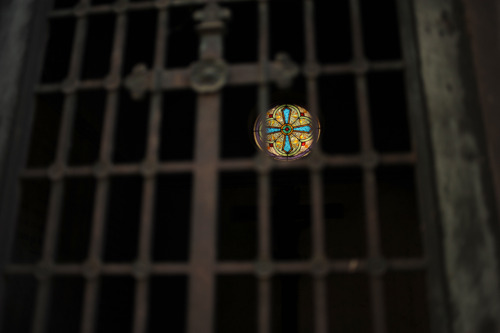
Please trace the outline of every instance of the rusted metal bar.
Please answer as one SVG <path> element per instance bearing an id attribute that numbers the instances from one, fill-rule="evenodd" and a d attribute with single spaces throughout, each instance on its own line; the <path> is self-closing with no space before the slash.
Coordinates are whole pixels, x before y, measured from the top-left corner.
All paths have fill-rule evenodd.
<path id="1" fill-rule="evenodd" d="M 106 178 L 102 178 L 98 180 L 95 197 L 94 204 L 94 210 L 92 220 L 92 222 L 88 260 L 99 261 L 102 254 L 104 227 L 104 220 L 106 209 L 107 194 L 109 189 L 109 180 Z"/>
<path id="2" fill-rule="evenodd" d="M 97 5 L 88 7 L 86 13 L 91 14 L 103 14 L 116 12 L 118 9 L 124 11 L 132 11 L 149 10 L 167 6 L 172 7 L 178 6 L 195 5 L 205 4 L 213 0 L 156 0 L 158 1 L 137 2 L 126 5 L 125 4 L 113 5 Z M 49 18 L 55 18 L 66 17 L 75 15 L 75 10 L 72 8 L 67 8 L 63 9 L 58 9 L 54 10 L 50 13 Z M 227 3 L 246 2 L 250 0 L 222 0 L 218 3 Z"/>
<path id="3" fill-rule="evenodd" d="M 190 263 L 192 268 L 189 281 L 188 313 L 187 333 L 209 333 L 213 332 L 214 313 L 215 281 L 214 270 L 216 246 L 215 235 L 217 212 L 218 161 L 219 157 L 220 109 L 220 96 L 218 92 L 200 93 L 198 97 L 196 128 L 194 185 L 193 190 L 191 224 L 192 228 L 191 239 Z M 200 34 L 199 63 L 203 64 L 203 60 L 218 59 L 222 56 L 222 30 L 224 26 L 223 20 L 228 13 L 220 8 L 215 1 L 209 1 L 203 10 L 194 14 L 202 22 L 197 26 Z"/>
<path id="4" fill-rule="evenodd" d="M 366 62 L 365 65 L 359 66 L 355 63 L 318 65 L 318 63 L 307 64 L 302 70 L 306 75 L 311 75 L 311 72 L 314 76 L 323 75 L 348 74 L 360 72 L 377 71 L 385 71 L 400 70 L 404 68 L 404 62 L 396 60 L 392 61 L 380 62 Z M 260 64 L 248 63 L 242 63 L 240 64 L 233 64 L 228 67 L 227 85 L 247 85 L 262 82 L 262 69 Z M 166 90 L 185 89 L 190 88 L 190 76 L 191 72 L 189 68 L 173 68 L 161 72 L 162 82 L 162 89 Z M 93 90 L 106 88 L 106 79 L 92 79 L 79 81 L 74 83 L 74 90 Z M 281 64 L 278 62 L 268 62 L 266 59 L 266 74 L 265 81 L 275 81 L 279 79 L 281 74 L 280 72 Z M 39 84 L 36 89 L 37 93 L 52 93 L 62 91 L 65 87 L 60 83 Z M 147 89 L 152 90 L 151 77 Z M 121 86 L 123 84 L 117 83 Z"/>
<path id="5" fill-rule="evenodd" d="M 81 328 L 81 332 L 85 333 L 88 332 L 93 332 L 93 328 L 95 324 L 97 297 L 99 290 L 100 284 L 97 278 L 93 278 L 86 281 L 85 289 L 83 297 L 83 310 Z"/>
<path id="6" fill-rule="evenodd" d="M 359 71 L 356 75 L 356 86 L 359 114 L 360 129 L 362 152 L 364 162 L 364 178 L 363 176 L 367 240 L 368 252 L 369 260 L 378 260 L 381 256 L 379 228 L 378 223 L 377 196 L 376 180 L 374 170 L 376 163 L 374 156 L 372 140 L 372 133 L 370 125 L 370 113 L 366 79 L 364 71 Z M 371 275 L 370 286 L 371 296 L 371 304 L 374 327 L 374 333 L 386 333 L 385 305 L 382 280 L 380 276 L 374 274 L 375 270 Z M 354 63 L 361 68 L 367 67 L 364 54 L 361 16 L 359 0 L 350 0 L 351 17 L 353 36 L 353 45 Z"/>
<path id="7" fill-rule="evenodd" d="M 191 269 L 189 265 L 187 264 L 183 264 L 161 263 L 154 263 L 151 267 L 151 273 L 156 275 L 169 274 L 187 274 L 189 273 Z"/>
<path id="8" fill-rule="evenodd" d="M 130 274 L 130 275 L 134 273 L 134 265 L 132 264 L 107 264 L 102 266 L 102 274 L 109 275 L 121 275 Z"/>
<path id="9" fill-rule="evenodd" d="M 196 127 L 195 158 L 196 167 L 194 173 L 191 224 L 192 228 L 191 239 L 190 263 L 192 268 L 189 281 L 188 312 L 187 333 L 211 333 L 213 329 L 214 315 L 215 278 L 214 274 L 215 254 L 215 235 L 217 212 L 217 194 L 218 172 L 220 116 L 220 95 L 216 93 L 202 93 L 198 95 Z M 215 2 L 209 2 L 202 12 L 195 14 L 203 22 L 197 27 L 201 35 L 200 48 L 200 59 L 220 59 L 222 52 L 222 38 L 221 34 L 223 26 L 223 13 Z"/>
<path id="10" fill-rule="evenodd" d="M 75 177 L 80 177 L 78 176 L 84 177 L 90 175 L 94 172 L 94 168 L 90 166 L 81 166 L 77 167 L 66 167 L 64 172 L 64 176 Z"/>
<path id="11" fill-rule="evenodd" d="M 325 261 L 324 265 L 327 272 L 347 273 L 351 272 L 369 272 L 367 261 L 363 259 L 348 259 L 342 260 Z M 269 271 L 280 273 L 296 274 L 300 273 L 307 274 L 312 274 L 317 262 L 313 261 L 294 261 L 280 262 L 278 261 L 270 263 Z M 214 264 L 214 269 L 217 273 L 224 274 L 251 274 L 258 270 L 259 263 L 247 261 L 238 262 L 219 262 Z M 425 269 L 427 262 L 425 258 L 397 258 L 387 260 L 387 271 L 420 271 Z M 149 268 L 151 274 L 159 275 L 178 274 L 186 274 L 195 269 L 194 265 L 186 263 L 155 262 Z M 99 272 L 106 275 L 132 275 L 136 273 L 135 263 L 102 263 L 99 267 Z M 89 272 L 88 264 L 55 264 L 50 267 L 52 273 L 59 275 L 87 275 Z M 41 270 L 39 265 L 31 264 L 12 264 L 5 267 L 5 274 L 10 275 L 18 275 L 35 274 L 40 275 Z"/>
<path id="12" fill-rule="evenodd" d="M 102 263 L 97 268 L 99 273 L 106 275 L 130 275 L 135 274 L 135 265 L 131 263 L 124 264 Z M 163 263 L 153 263 L 150 268 L 152 274 L 185 274 L 189 272 L 191 268 L 187 263 L 185 264 Z M 89 273 L 93 273 L 87 263 L 81 265 L 55 264 L 51 267 L 51 271 L 59 275 L 88 275 Z M 10 265 L 6 267 L 5 273 L 10 275 L 27 274 L 37 274 L 40 269 L 39 265 L 20 265 Z M 253 267 L 253 263 L 241 264 L 246 265 Z"/>
<path id="13" fill-rule="evenodd" d="M 386 332 L 386 325 L 384 295 L 384 291 L 383 278 L 380 276 L 372 276 L 370 279 L 370 287 L 372 314 L 375 332 Z"/>
<path id="14" fill-rule="evenodd" d="M 227 274 L 236 273 L 248 273 L 250 274 L 255 272 L 255 263 L 253 262 L 218 262 L 216 265 L 215 270 L 216 268 L 217 273 Z"/>
<path id="15" fill-rule="evenodd" d="M 133 322 L 133 333 L 141 332 L 145 332 L 147 323 L 148 315 L 148 303 L 149 283 L 149 279 L 148 273 L 144 274 L 141 272 L 135 276 L 137 280 L 135 287 L 134 317 Z"/>
<path id="16" fill-rule="evenodd" d="M 50 270 L 55 274 L 66 275 L 82 274 L 82 266 L 74 264 L 55 264 L 50 266 Z M 40 265 L 24 265 L 14 264 L 6 267 L 5 274 L 38 274 L 40 269 Z"/>
<path id="17" fill-rule="evenodd" d="M 32 332 L 37 333 L 45 333 L 48 314 L 47 313 L 50 291 L 50 285 L 51 265 L 55 260 L 55 250 L 57 245 L 61 211 L 64 192 L 64 186 L 62 178 L 69 150 L 74 116 L 75 114 L 75 96 L 74 91 L 70 89 L 66 89 L 66 95 L 63 108 L 63 118 L 59 135 L 57 148 L 56 159 L 50 171 L 50 175 L 53 181 L 51 190 L 49 208 L 42 255 L 42 260 L 40 264 L 41 274 L 38 274 L 39 281 Z M 79 18 L 76 27 L 75 37 L 73 42 L 72 51 L 68 76 L 64 84 L 66 88 L 72 86 L 73 82 L 77 81 L 81 71 L 83 51 L 87 28 L 87 22 L 85 18 Z M 86 0 L 82 0 L 82 4 L 85 4 Z"/>
<path id="18" fill-rule="evenodd" d="M 379 154 L 378 157 L 379 164 L 384 165 L 411 165 L 416 163 L 417 162 L 417 158 L 416 153 L 411 152 L 409 153 L 393 153 Z"/>
<path id="19" fill-rule="evenodd" d="M 393 60 L 391 61 L 384 61 L 372 62 L 368 62 L 368 69 L 371 71 L 396 71 L 404 69 L 406 65 L 405 64 L 404 60 Z"/>
<path id="20" fill-rule="evenodd" d="M 185 162 L 181 162 L 165 163 L 160 163 L 158 166 L 158 173 L 172 173 L 189 172 L 194 170 L 195 166 L 193 162 L 189 161 Z"/>
<path id="21" fill-rule="evenodd" d="M 372 133 L 370 123 L 370 114 L 368 97 L 366 77 L 362 74 L 358 74 L 356 78 L 356 88 L 358 104 L 359 114 L 361 143 L 362 147 L 362 155 L 364 156 L 368 154 L 373 156 Z"/>
<path id="22" fill-rule="evenodd" d="M 99 285 L 97 277 L 104 239 L 104 227 L 109 187 L 109 180 L 107 177 L 107 170 L 105 166 L 105 160 L 109 161 L 109 159 L 103 159 L 106 148 L 111 142 L 109 133 L 110 129 L 113 125 L 117 99 L 116 92 L 108 93 L 104 124 L 104 130 L 101 140 L 100 161 L 101 171 L 97 182 L 94 203 L 94 209 L 92 219 L 89 250 L 87 261 L 88 265 L 94 268 L 86 274 L 87 279 L 84 294 L 81 333 L 89 333 L 94 331 L 93 329 L 95 321 L 95 309 L 97 302 L 97 296 Z"/>
<path id="23" fill-rule="evenodd" d="M 110 173 L 110 174 L 117 175 L 123 175 L 136 174 L 141 172 L 141 165 L 139 164 L 124 164 L 122 165 L 113 165 L 109 167 Z"/>
<path id="24" fill-rule="evenodd" d="M 198 111 L 195 160 L 197 164 L 195 171 L 192 218 L 191 253 L 190 262 L 193 268 L 189 284 L 188 333 L 208 333 L 212 332 L 214 296 L 214 282 L 213 267 L 215 259 L 215 238 L 217 195 L 217 182 L 218 178 L 217 163 L 219 147 L 218 136 L 212 133 L 219 133 L 219 111 L 220 102 L 218 94 L 208 94 L 198 96 Z"/>
<path id="25" fill-rule="evenodd" d="M 264 170 L 264 172 L 261 172 L 258 177 L 258 184 L 257 184 L 259 193 L 258 200 L 259 231 L 259 245 L 258 249 L 259 255 L 259 260 L 263 261 L 267 261 L 271 259 L 270 242 L 270 208 L 271 204 L 270 202 L 271 198 L 269 194 L 270 192 L 270 183 L 268 170 Z"/>
<path id="26" fill-rule="evenodd" d="M 258 261 L 264 264 L 271 261 L 271 223 L 270 212 L 271 204 L 269 170 L 269 161 L 260 151 L 256 160 L 258 172 L 259 170 L 257 189 L 258 196 L 257 200 L 258 208 Z M 270 37 L 269 32 L 269 6 L 267 1 L 260 1 L 258 4 L 258 32 L 259 36 L 258 47 L 258 68 L 255 72 L 259 84 L 258 91 L 258 112 L 262 115 L 266 113 L 269 105 L 269 89 L 268 85 L 269 77 L 269 68 L 270 64 L 268 58 Z M 261 274 L 259 277 L 258 288 L 258 316 L 257 329 L 259 333 L 269 333 L 271 326 L 271 283 L 269 277 Z M 229 82 L 235 74 L 230 69 Z M 247 73 L 248 78 L 252 75 Z"/>
<path id="27" fill-rule="evenodd" d="M 111 172 L 111 163 L 118 98 L 118 91 L 116 86 L 108 91 L 105 110 L 104 121 L 100 145 L 99 160 L 97 164 L 92 171 L 98 179 L 96 189 L 90 239 L 89 251 L 84 274 L 86 282 L 82 310 L 82 316 L 81 333 L 90 333 L 94 331 L 97 301 L 97 297 L 100 286 L 98 278 L 99 274 L 104 271 L 104 267 L 101 266 L 101 262 L 104 238 L 105 218 L 107 210 L 107 200 L 109 189 L 109 176 Z M 119 13 L 115 23 L 114 38 L 110 61 L 110 73 L 108 77 L 109 82 L 119 78 L 123 60 L 123 54 L 127 24 L 127 19 L 125 13 Z"/>
<path id="28" fill-rule="evenodd" d="M 64 184 L 62 178 L 62 172 L 68 152 L 70 138 L 75 108 L 75 96 L 73 94 L 66 96 L 63 112 L 63 119 L 59 136 L 58 146 L 56 160 L 54 164 L 49 171 L 50 176 L 53 180 L 49 208 L 47 227 L 45 231 L 44 245 L 43 248 L 42 262 L 46 264 L 53 262 L 55 255 L 55 250 L 57 245 L 59 224 L 64 190 Z"/>
<path id="29" fill-rule="evenodd" d="M 97 79 L 94 79 L 90 80 L 85 80 L 77 83 L 75 89 L 78 90 L 92 90 L 101 89 L 106 86 L 104 85 L 107 83 L 103 80 Z"/>
<path id="30" fill-rule="evenodd" d="M 258 300 L 259 304 L 258 309 L 258 333 L 266 333 L 270 332 L 271 316 L 271 295 L 272 289 L 271 281 L 269 277 L 261 277 L 259 281 L 258 296 Z"/>
<path id="31" fill-rule="evenodd" d="M 316 271 L 313 287 L 314 320 L 315 332 L 320 333 L 328 332 L 326 288 L 325 272 L 326 272 L 323 207 L 323 191 L 321 169 L 321 165 L 312 163 L 310 170 L 310 182 L 311 194 L 310 198 L 312 210 L 312 231 L 313 257 L 319 267 Z M 314 19 L 314 3 L 310 0 L 304 0 L 305 43 L 306 55 L 306 61 L 305 70 L 307 89 L 307 99 L 309 111 L 315 116 L 319 116 L 318 92 L 317 85 L 318 66 L 316 57 Z M 320 146 L 318 144 L 313 154 L 318 156 L 322 155 Z"/>
<path id="32" fill-rule="evenodd" d="M 380 71 L 392 71 L 404 69 L 405 66 L 404 61 L 399 60 L 383 61 L 370 61 L 364 58 L 364 64 L 355 63 L 333 64 L 318 65 L 318 72 L 324 75 L 347 74 L 359 72 Z"/>
<path id="33" fill-rule="evenodd" d="M 275 262 L 271 265 L 273 265 L 273 271 L 281 273 L 285 273 L 306 272 L 310 272 L 312 269 L 312 262 L 306 261 L 292 261 L 288 262 Z"/>
<path id="34" fill-rule="evenodd" d="M 370 169 L 364 169 L 364 197 L 366 210 L 368 246 L 369 256 L 372 257 L 379 257 L 381 254 L 380 239 L 380 235 L 377 221 L 378 217 L 377 197 L 376 190 L 376 178 L 374 170 Z"/>
<path id="35" fill-rule="evenodd" d="M 156 181 L 156 173 L 158 161 L 158 152 L 160 136 L 160 130 L 162 110 L 162 91 L 156 88 L 151 98 L 151 103 L 146 158 L 143 168 L 143 174 L 145 178 L 142 199 L 142 211 L 139 235 L 139 251 L 137 264 L 144 269 L 136 274 L 137 279 L 135 304 L 134 327 L 134 333 L 142 333 L 146 331 L 147 324 L 149 283 L 149 275 L 151 242 L 153 229 L 154 208 Z M 168 13 L 166 9 L 161 9 L 158 13 L 157 33 L 155 44 L 154 71 L 159 73 L 162 69 L 164 64 L 165 55 L 168 18 Z M 154 87 L 160 87 L 160 82 L 155 82 Z M 159 77 L 155 74 L 154 78 L 159 81 Z"/>
<path id="36" fill-rule="evenodd" d="M 266 82 L 271 81 L 278 81 L 283 76 L 282 67 L 282 60 L 276 60 L 272 62 L 266 60 L 264 65 L 260 64 L 249 63 L 233 64 L 228 66 L 227 83 L 229 85 L 241 85 L 260 84 L 264 78 Z M 165 70 L 162 74 L 163 81 L 162 84 L 163 89 L 167 90 L 174 89 L 185 89 L 190 87 L 190 76 L 191 72 L 189 68 L 183 69 L 173 69 Z M 263 67 L 266 71 L 266 76 L 262 77 Z"/>
<path id="37" fill-rule="evenodd" d="M 38 282 L 38 288 L 36 296 L 35 313 L 33 323 L 32 332 L 39 333 L 46 331 L 46 326 L 47 308 L 51 286 L 51 282 L 49 276 L 45 276 L 42 278 L 39 277 Z"/>
<path id="38" fill-rule="evenodd" d="M 320 271 L 315 275 L 314 285 L 315 331 L 319 333 L 325 333 L 328 331 L 327 310 L 326 274 L 325 255 L 325 239 L 323 209 L 323 190 L 321 173 L 319 169 L 312 169 L 310 174 L 311 182 L 311 195 L 313 240 L 313 256 L 319 265 L 323 265 L 325 267 L 319 267 Z"/>
<path id="39" fill-rule="evenodd" d="M 142 173 L 144 165 L 138 164 L 124 164 L 112 165 L 110 161 L 104 166 L 100 164 L 96 166 L 83 166 L 65 167 L 64 176 L 77 177 L 86 177 L 94 175 L 99 178 L 102 172 L 106 172 L 109 175 L 130 175 Z M 267 163 L 265 168 L 274 169 L 287 169 L 306 168 L 312 165 L 307 159 L 297 161 L 292 164 L 286 164 L 274 161 L 270 161 L 264 162 L 260 159 L 252 158 L 241 158 L 239 159 L 227 159 L 218 161 L 218 168 L 221 170 L 238 170 L 242 171 L 258 169 L 263 163 Z M 379 154 L 375 153 L 371 156 L 376 165 L 411 165 L 416 163 L 417 158 L 415 153 L 389 153 Z M 362 166 L 367 162 L 363 160 L 362 155 L 321 155 L 321 161 L 325 167 L 358 167 Z M 158 162 L 156 172 L 160 174 L 191 172 L 195 169 L 195 163 L 191 161 L 174 161 L 172 162 Z M 25 169 L 22 174 L 22 179 L 37 178 L 45 178 L 50 176 L 49 169 L 41 168 Z"/>
<path id="40" fill-rule="evenodd" d="M 327 264 L 328 272 L 339 273 L 348 273 L 365 272 L 367 267 L 366 260 L 362 259 L 351 259 L 349 260 L 342 260 L 330 262 Z"/>

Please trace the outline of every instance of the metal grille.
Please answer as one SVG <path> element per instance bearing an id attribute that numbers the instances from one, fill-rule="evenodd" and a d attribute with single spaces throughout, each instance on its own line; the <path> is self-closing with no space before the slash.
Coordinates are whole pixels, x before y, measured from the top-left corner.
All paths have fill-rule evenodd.
<path id="1" fill-rule="evenodd" d="M 369 61 L 365 55 L 360 4 L 358 0 L 349 0 L 353 60 L 345 63 L 319 64 L 316 53 L 314 2 L 310 0 L 303 1 L 303 10 L 305 61 L 298 68 L 304 76 L 307 109 L 321 117 L 328 110 L 321 110 L 318 81 L 322 77 L 352 74 L 355 85 L 360 152 L 352 154 L 327 154 L 319 147 L 310 158 L 290 163 L 279 163 L 260 156 L 249 158 L 220 158 L 220 134 L 221 93 L 203 72 L 197 76 L 191 68 L 165 68 L 164 60 L 169 48 L 167 43 L 169 12 L 175 8 L 195 4 L 203 5 L 200 12 L 200 61 L 222 58 L 222 27 L 227 16 L 221 7 L 237 1 L 222 1 L 220 7 L 213 1 L 176 0 L 149 2 L 131 2 L 121 0 L 113 4 L 91 5 L 88 0 L 81 0 L 74 8 L 53 10 L 49 19 L 76 18 L 76 22 L 68 72 L 63 82 L 39 84 L 37 95 L 63 94 L 62 116 L 54 161 L 49 168 L 28 168 L 21 173 L 23 181 L 50 179 L 50 190 L 47 200 L 47 220 L 43 231 L 42 251 L 39 263 L 12 263 L 5 269 L 8 277 L 24 275 L 36 277 L 37 283 L 31 332 L 45 332 L 48 326 L 50 294 L 59 276 L 84 277 L 81 312 L 80 331 L 88 333 L 96 330 L 98 298 L 101 288 L 101 276 L 131 276 L 135 278 L 132 318 L 132 331 L 147 332 L 151 311 L 148 307 L 153 276 L 188 276 L 186 331 L 192 333 L 216 332 L 216 286 L 225 281 L 220 276 L 245 275 L 256 278 L 256 329 L 259 333 L 274 332 L 276 318 L 272 302 L 276 276 L 298 275 L 310 277 L 310 296 L 312 310 L 311 326 L 302 331 L 330 332 L 333 313 L 329 304 L 328 279 L 337 274 L 360 274 L 368 280 L 371 331 L 378 333 L 393 331 L 386 310 L 387 272 L 405 272 L 416 276 L 426 270 L 426 260 L 421 256 L 403 258 L 387 257 L 381 243 L 377 169 L 385 167 L 417 165 L 415 146 L 403 153 L 384 153 L 376 151 L 373 139 L 368 80 L 369 73 L 405 72 L 409 113 L 418 114 L 418 95 L 412 82 L 417 80 L 412 31 L 410 5 L 404 1 L 397 2 L 404 59 L 389 61 Z M 234 261 L 217 260 L 217 214 L 220 180 L 226 172 L 256 172 L 257 240 L 256 260 Z M 329 239 L 325 237 L 325 170 L 342 170 L 350 168 L 359 170 L 361 186 L 366 245 L 366 257 L 333 259 L 326 254 Z M 310 258 L 303 260 L 278 260 L 273 256 L 272 213 L 273 175 L 298 169 L 306 173 L 310 198 Z M 152 259 L 151 252 L 158 175 L 192 174 L 191 218 L 188 262 L 159 262 Z M 111 179 L 118 176 L 140 176 L 140 222 L 138 226 L 137 260 L 115 263 L 102 259 Z M 257 112 L 266 112 L 272 102 L 271 83 L 285 84 L 294 78 L 296 64 L 282 59 L 270 60 L 269 6 L 274 1 L 259 1 L 256 5 L 258 12 L 258 63 L 227 64 L 227 86 L 253 85 L 257 87 Z M 65 180 L 72 178 L 96 179 L 87 252 L 82 263 L 60 263 L 55 258 L 64 199 L 68 192 Z M 185 161 L 163 161 L 159 159 L 164 91 L 190 89 L 195 80 L 201 80 L 196 105 L 194 159 Z M 120 95 L 125 87 L 134 97 L 148 96 L 149 104 L 145 158 L 142 163 L 114 163 L 113 158 Z M 80 91 L 106 91 L 102 129 L 97 164 L 75 166 L 68 163 L 78 102 L 76 96 Z M 157 12 L 154 57 L 151 68 L 136 66 L 133 72 L 124 74 L 123 65 L 129 13 L 152 10 Z M 115 15 L 109 75 L 101 79 L 81 78 L 89 21 L 93 15 Z M 307 312 L 307 301 L 298 310 Z"/>

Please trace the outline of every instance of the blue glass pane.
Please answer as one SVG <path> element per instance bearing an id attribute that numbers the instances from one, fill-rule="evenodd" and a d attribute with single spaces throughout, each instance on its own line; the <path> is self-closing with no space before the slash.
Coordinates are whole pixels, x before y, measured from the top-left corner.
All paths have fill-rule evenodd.
<path id="1" fill-rule="evenodd" d="M 287 108 L 286 107 L 283 111 L 285 122 L 286 123 L 288 123 L 289 122 L 290 110 Z"/>
<path id="2" fill-rule="evenodd" d="M 293 130 L 297 131 L 301 131 L 308 132 L 312 129 L 311 128 L 310 126 L 302 126 L 298 127 L 294 127 L 296 128 Z"/>
<path id="3" fill-rule="evenodd" d="M 288 135 L 287 134 L 285 141 L 284 150 L 287 152 L 291 150 L 291 148 L 290 139 Z"/>
<path id="4" fill-rule="evenodd" d="M 278 128 L 267 128 L 267 133 L 273 133 L 278 132 L 281 130 Z"/>

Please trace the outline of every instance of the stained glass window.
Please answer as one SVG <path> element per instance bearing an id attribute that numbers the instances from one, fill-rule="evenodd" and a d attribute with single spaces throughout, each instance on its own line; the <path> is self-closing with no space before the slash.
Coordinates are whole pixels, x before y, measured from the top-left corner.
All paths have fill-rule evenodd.
<path id="1" fill-rule="evenodd" d="M 254 126 L 254 137 L 256 142 L 260 149 L 265 151 L 274 158 L 280 160 L 293 160 L 301 158 L 309 154 L 313 145 L 317 141 L 320 131 L 320 125 L 316 118 L 308 111 L 300 106 L 288 104 L 284 104 L 275 107 L 267 111 L 265 115 L 260 115 L 257 119 Z"/>

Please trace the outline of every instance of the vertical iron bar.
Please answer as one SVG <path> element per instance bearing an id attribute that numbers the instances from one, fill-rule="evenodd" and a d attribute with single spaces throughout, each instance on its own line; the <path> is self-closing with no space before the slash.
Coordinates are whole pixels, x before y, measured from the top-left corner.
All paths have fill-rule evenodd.
<path id="1" fill-rule="evenodd" d="M 262 277 L 259 281 L 259 287 L 258 294 L 259 298 L 258 319 L 258 333 L 270 333 L 271 315 L 271 293 L 272 289 L 271 281 L 269 277 Z"/>
<path id="2" fill-rule="evenodd" d="M 263 152 L 259 152 L 260 162 L 263 164 L 258 176 L 258 199 L 259 235 L 258 260 L 262 262 L 268 262 L 271 260 L 270 239 L 270 212 L 271 204 L 269 170 L 266 166 L 268 161 Z M 259 57 L 260 77 L 258 91 L 258 115 L 264 115 L 269 107 L 269 89 L 268 85 L 269 75 L 269 65 L 268 61 L 269 43 L 269 10 L 267 0 L 262 0 L 258 2 L 259 38 L 258 46 Z M 271 282 L 269 276 L 259 276 L 258 293 L 258 333 L 270 333 L 271 307 Z"/>
<path id="3" fill-rule="evenodd" d="M 271 260 L 270 239 L 270 209 L 271 205 L 270 200 L 270 180 L 269 173 L 266 169 L 262 172 L 258 174 L 258 191 L 259 195 L 258 197 L 259 233 L 259 252 L 258 256 L 260 261 L 267 261 Z"/>
<path id="4" fill-rule="evenodd" d="M 318 116 L 319 110 L 317 84 L 317 71 L 314 70 L 317 66 L 315 43 L 314 10 L 314 4 L 312 0 L 304 0 L 305 43 L 306 55 L 306 71 L 308 106 L 309 110 L 313 116 Z M 310 196 L 312 211 L 312 231 L 313 257 L 319 266 L 324 265 L 325 261 L 324 227 L 323 210 L 323 191 L 321 169 L 313 164 L 310 170 L 311 192 Z M 322 267 L 319 267 L 320 274 L 316 274 L 314 281 L 314 314 L 315 332 L 320 333 L 326 333 L 328 329 L 327 316 L 326 283 L 326 277 L 322 272 Z M 315 154 L 321 155 L 321 151 L 318 144 Z"/>
<path id="5" fill-rule="evenodd" d="M 109 190 L 109 179 L 108 174 L 111 163 L 118 98 L 119 93 L 117 89 L 112 89 L 107 92 L 107 97 L 105 111 L 103 128 L 100 145 L 99 160 L 97 165 L 98 171 L 102 173 L 97 175 L 98 177 L 94 205 L 89 250 L 87 261 L 87 277 L 83 301 L 81 333 L 93 333 L 96 322 L 97 298 L 100 285 L 98 280 L 99 268 L 99 264 L 101 260 L 104 238 L 105 219 L 107 208 L 107 198 Z M 127 18 L 125 12 L 119 13 L 115 24 L 114 39 L 110 62 L 110 80 L 119 79 L 123 61 L 123 52 L 127 27 Z"/>
<path id="6" fill-rule="evenodd" d="M 48 312 L 48 305 L 49 295 L 51 287 L 51 282 L 48 276 L 46 276 L 42 279 L 39 279 L 37 293 L 36 298 L 34 319 L 33 323 L 32 332 L 37 333 L 41 333 L 46 331 L 46 324 Z"/>
<path id="7" fill-rule="evenodd" d="M 217 213 L 218 187 L 219 136 L 220 132 L 220 92 L 198 94 L 196 124 L 194 190 L 192 202 L 192 225 L 190 263 L 191 267 L 189 284 L 188 315 L 187 333 L 209 333 L 213 332 L 215 297 L 215 257 L 216 249 L 215 234 Z M 213 57 L 218 60 L 223 54 L 222 28 L 224 25 L 222 21 L 223 12 L 214 0 L 208 0 L 201 19 L 202 23 L 197 27 L 200 35 L 199 59 L 207 59 Z"/>
<path id="8" fill-rule="evenodd" d="M 158 13 L 157 32 L 155 47 L 156 46 L 153 72 L 155 76 L 155 88 L 151 100 L 149 130 L 148 135 L 146 160 L 144 165 L 145 176 L 143 192 L 142 212 L 139 236 L 139 257 L 137 265 L 148 268 L 151 264 L 150 251 L 153 228 L 155 192 L 156 184 L 155 178 L 158 161 L 158 152 L 160 135 L 162 99 L 161 84 L 161 74 L 164 64 L 167 30 L 167 9 L 160 9 Z M 146 331 L 147 324 L 149 281 L 149 273 L 147 270 L 144 274 L 138 274 L 135 308 L 134 333 L 142 333 Z"/>
<path id="9" fill-rule="evenodd" d="M 63 118 L 59 134 L 56 159 L 54 164 L 51 168 L 55 176 L 51 189 L 47 227 L 45 234 L 41 265 L 42 273 L 39 277 L 39 282 L 32 332 L 37 333 L 42 333 L 46 331 L 51 284 L 49 279 L 51 274 L 50 269 L 51 265 L 55 260 L 55 250 L 57 242 L 64 191 L 64 186 L 62 178 L 70 145 L 71 135 L 75 110 L 75 92 L 72 90 L 66 94 L 63 110 Z M 72 52 L 69 71 L 66 83 L 72 86 L 79 77 L 81 70 L 83 52 L 87 29 L 87 21 L 85 17 L 82 17 L 77 20 L 75 37 L 72 48 Z M 87 3 L 88 0 L 81 0 L 82 3 Z"/>
<path id="10" fill-rule="evenodd" d="M 55 255 L 58 238 L 59 223 L 62 205 L 62 201 L 64 190 L 64 185 L 62 177 L 62 173 L 64 169 L 69 148 L 69 142 L 71 139 L 71 135 L 75 109 L 76 98 L 74 92 L 65 97 L 63 109 L 63 118 L 59 134 L 57 154 L 55 162 L 51 168 L 57 175 L 56 179 L 53 181 L 49 206 L 49 210 L 47 228 L 45 234 L 42 261 L 45 264 L 52 263 L 55 259 Z"/>
<path id="11" fill-rule="evenodd" d="M 259 59 L 260 77 L 258 91 L 258 114 L 263 115 L 266 113 L 269 106 L 269 95 L 268 86 L 269 74 L 268 51 L 269 36 L 268 15 L 268 5 L 267 0 L 259 1 L 258 7 L 259 13 Z M 270 191 L 269 176 L 267 168 L 263 168 L 263 172 L 259 176 L 258 192 L 259 226 L 259 256 L 260 260 L 270 260 L 270 214 Z M 266 166 L 265 154 L 261 154 L 261 163 Z"/>
<path id="12" fill-rule="evenodd" d="M 364 54 L 362 28 L 362 23 L 360 9 L 359 0 L 350 0 L 350 5 L 353 36 L 354 40 L 353 44 L 354 58 L 356 69 L 356 88 L 359 112 L 360 130 L 362 149 L 362 154 L 365 161 L 364 170 L 364 195 L 367 229 L 368 255 L 370 259 L 379 258 L 381 255 L 377 207 L 376 180 L 373 159 L 374 154 L 372 140 L 372 135 L 370 125 L 370 114 L 367 89 L 366 74 L 366 60 Z M 372 274 L 370 284 L 372 313 L 374 325 L 374 333 L 386 333 L 386 319 L 385 306 L 382 277 Z"/>
<path id="13" fill-rule="evenodd" d="M 192 218 L 191 255 L 190 254 L 191 273 L 189 287 L 188 333 L 211 333 L 213 329 L 214 297 L 214 272 L 215 250 L 215 239 L 217 196 L 217 185 L 218 177 L 217 166 L 219 147 L 218 137 L 219 129 L 220 96 L 216 93 L 211 94 L 199 94 L 198 99 L 198 111 L 196 129 L 196 149 L 195 156 L 196 162 Z"/>
<path id="14" fill-rule="evenodd" d="M 323 191 L 321 170 L 313 169 L 310 174 L 311 180 L 311 191 L 313 227 L 314 260 L 318 261 L 318 265 L 326 265 L 324 242 L 324 234 L 323 203 Z M 327 312 L 326 285 L 326 277 L 323 273 L 325 267 L 319 267 L 320 271 L 319 275 L 315 276 L 314 285 L 314 296 L 315 332 L 320 333 L 325 333 L 328 331 Z"/>

